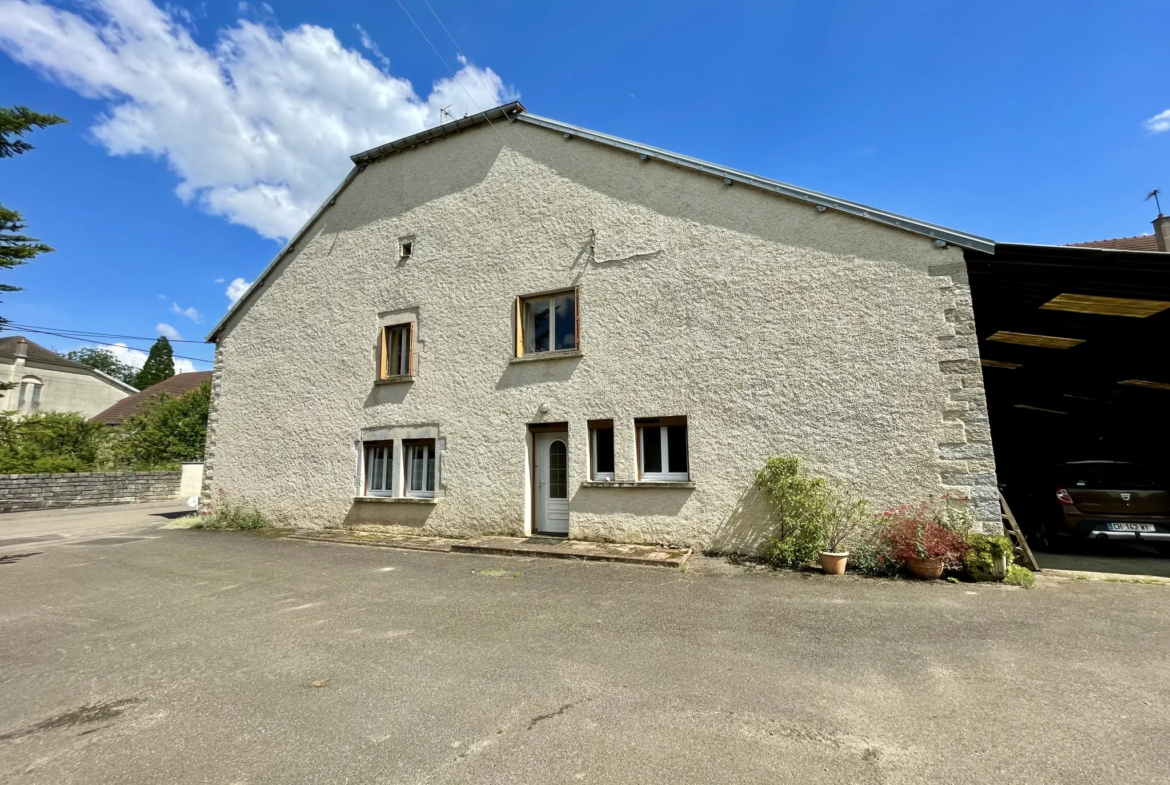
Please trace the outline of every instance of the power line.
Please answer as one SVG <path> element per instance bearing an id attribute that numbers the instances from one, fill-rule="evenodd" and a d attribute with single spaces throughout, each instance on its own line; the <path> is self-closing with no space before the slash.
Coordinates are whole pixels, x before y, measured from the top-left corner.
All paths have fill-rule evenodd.
<path id="1" fill-rule="evenodd" d="M 430 4 L 428 0 L 423 0 L 426 5 L 436 20 L 447 35 L 449 39 L 455 47 L 458 53 L 465 61 L 469 60 L 461 48 L 433 8 Z M 521 139 L 539 163 L 544 164 L 544 163 L 523 134 L 518 129 L 515 123 L 507 113 L 503 115 L 514 131 Z M 478 70 L 473 69 L 473 72 L 481 85 L 487 93 L 491 94 L 491 91 L 480 76 Z"/>
<path id="2" fill-rule="evenodd" d="M 403 4 L 401 0 L 397 0 L 398 4 L 427 43 L 436 55 L 451 74 L 454 80 L 461 88 L 479 112 L 484 112 L 464 85 L 417 23 Z M 502 143 L 507 146 L 506 140 L 500 132 L 485 114 L 485 118 L 490 126 L 497 134 L 500 138 Z"/>
<path id="3" fill-rule="evenodd" d="M 76 330 L 69 328 L 62 328 L 19 324 L 12 322 L 6 322 L 4 329 L 55 331 L 80 336 L 91 336 L 101 338 L 109 338 L 130 340 L 155 341 L 159 336 L 152 337 L 127 335 Z M 184 343 L 207 344 L 212 342 L 187 339 L 173 339 L 168 337 L 168 341 L 172 343 Z"/>
<path id="4" fill-rule="evenodd" d="M 90 338 L 85 338 L 72 335 L 44 330 L 33 329 L 25 327 L 20 328 L 21 332 L 27 332 L 36 334 L 49 335 L 74 340 L 79 340 L 84 342 L 106 346 L 133 349 L 140 351 L 146 351 L 135 347 L 129 347 L 124 344 L 118 344 L 100 341 Z M 178 355 L 172 355 L 176 358 L 215 365 L 213 361 L 204 359 Z"/>

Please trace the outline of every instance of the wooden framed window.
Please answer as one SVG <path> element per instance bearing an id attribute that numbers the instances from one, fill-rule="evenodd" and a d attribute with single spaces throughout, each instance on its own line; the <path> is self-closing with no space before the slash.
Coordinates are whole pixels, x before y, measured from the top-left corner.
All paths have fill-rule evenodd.
<path id="1" fill-rule="evenodd" d="M 596 481 L 615 481 L 614 452 L 614 433 L 612 420 L 595 420 L 589 422 L 590 480 Z"/>
<path id="2" fill-rule="evenodd" d="M 365 447 L 365 496 L 393 496 L 393 477 L 394 471 L 393 448 L 393 442 L 366 442 Z"/>
<path id="3" fill-rule="evenodd" d="M 635 421 L 637 433 L 639 479 L 651 481 L 671 481 L 682 482 L 689 481 L 689 461 L 687 421 L 685 417 L 641 418 Z"/>
<path id="4" fill-rule="evenodd" d="M 414 376 L 414 368 L 415 322 L 401 324 L 389 325 L 382 328 L 379 343 L 379 379 L 390 379 Z"/>
<path id="5" fill-rule="evenodd" d="M 538 294 L 517 298 L 515 304 L 516 339 L 515 344 L 516 357 L 520 357 L 552 352 L 577 350 L 579 346 L 579 300 L 577 288 L 563 291 Z"/>
<path id="6" fill-rule="evenodd" d="M 410 497 L 433 498 L 435 493 L 436 455 L 434 439 L 404 441 L 403 445 L 405 450 L 406 468 L 404 495 Z"/>

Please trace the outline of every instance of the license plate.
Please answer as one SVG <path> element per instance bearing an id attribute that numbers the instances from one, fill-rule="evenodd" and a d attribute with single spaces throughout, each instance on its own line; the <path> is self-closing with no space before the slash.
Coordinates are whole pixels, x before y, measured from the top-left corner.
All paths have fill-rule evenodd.
<path id="1" fill-rule="evenodd" d="M 1154 532 L 1156 527 L 1152 524 L 1116 523 L 1108 523 L 1107 526 L 1110 531 L 1129 532 Z"/>

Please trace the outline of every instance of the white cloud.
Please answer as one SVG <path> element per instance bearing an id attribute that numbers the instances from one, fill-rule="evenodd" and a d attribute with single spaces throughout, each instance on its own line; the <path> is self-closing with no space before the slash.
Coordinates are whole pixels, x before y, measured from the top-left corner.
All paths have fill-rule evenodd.
<path id="1" fill-rule="evenodd" d="M 1170 109 L 1168 109 L 1145 121 L 1145 125 L 1148 131 L 1152 133 L 1158 133 L 1170 131 Z"/>
<path id="2" fill-rule="evenodd" d="M 165 300 L 170 299 L 164 294 L 158 294 L 158 298 L 165 301 Z"/>
<path id="3" fill-rule="evenodd" d="M 361 45 L 370 52 L 381 63 L 383 72 L 388 74 L 390 67 L 390 59 L 384 55 L 377 44 L 368 33 L 360 24 L 355 24 L 354 27 L 359 33 Z"/>
<path id="4" fill-rule="evenodd" d="M 297 230 L 351 166 L 347 156 L 437 124 L 441 106 L 458 116 L 478 111 L 457 83 L 449 77 L 436 81 L 425 98 L 418 95 L 408 80 L 386 74 L 357 51 L 344 47 L 332 30 L 308 24 L 282 30 L 267 17 L 263 24 L 243 19 L 218 32 L 217 40 L 206 48 L 194 40 L 182 14 L 144 0 L 87 0 L 79 13 L 54 7 L 39 0 L 0 0 L 0 47 L 15 59 L 89 98 L 104 101 L 106 110 L 91 131 L 110 154 L 163 157 L 179 179 L 178 196 L 269 238 L 286 238 Z M 461 60 L 459 79 L 483 109 L 517 98 L 496 73 Z"/>
<path id="5" fill-rule="evenodd" d="M 176 303 L 172 302 L 171 311 L 177 314 L 185 316 L 195 323 L 201 323 L 203 319 L 202 315 L 193 307 L 182 308 Z"/>
<path id="6" fill-rule="evenodd" d="M 134 368 L 141 369 L 148 356 L 147 352 L 127 347 L 125 343 L 117 343 L 111 346 L 103 346 L 98 348 L 114 356 L 117 360 Z"/>
<path id="7" fill-rule="evenodd" d="M 214 279 L 214 283 L 218 283 L 217 284 L 226 282 L 225 281 L 225 279 L 221 277 L 221 278 Z"/>
<path id="8" fill-rule="evenodd" d="M 247 282 L 244 278 L 238 277 L 229 284 L 226 290 L 226 294 L 233 306 L 243 295 L 251 285 L 251 282 Z"/>
<path id="9" fill-rule="evenodd" d="M 117 343 L 111 346 L 96 346 L 92 347 L 108 353 L 121 362 L 136 369 L 141 369 L 148 357 L 148 352 L 127 347 L 125 343 Z M 180 358 L 174 358 L 173 362 L 176 373 L 192 372 L 197 370 L 193 362 L 189 360 Z"/>
<path id="10" fill-rule="evenodd" d="M 178 330 L 169 324 L 163 323 L 158 323 L 155 329 L 158 334 L 166 337 L 171 340 L 180 340 L 181 336 Z"/>

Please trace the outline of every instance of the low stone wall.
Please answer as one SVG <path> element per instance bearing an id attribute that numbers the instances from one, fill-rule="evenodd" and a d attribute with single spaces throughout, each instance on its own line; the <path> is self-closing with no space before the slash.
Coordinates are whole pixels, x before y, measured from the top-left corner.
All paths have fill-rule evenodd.
<path id="1" fill-rule="evenodd" d="M 0 513 L 53 508 L 76 507 L 144 502 L 168 501 L 180 498 L 181 471 L 152 471 L 148 472 L 105 472 L 58 474 L 16 474 L 0 475 Z"/>

